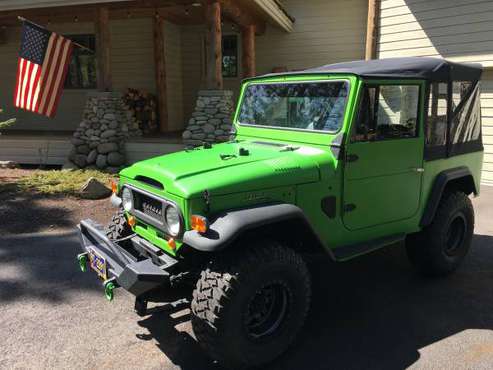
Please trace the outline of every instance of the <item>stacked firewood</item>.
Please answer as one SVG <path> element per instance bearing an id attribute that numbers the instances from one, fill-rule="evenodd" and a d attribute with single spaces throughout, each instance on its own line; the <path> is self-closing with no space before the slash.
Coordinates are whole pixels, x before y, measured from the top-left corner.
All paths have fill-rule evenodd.
<path id="1" fill-rule="evenodd" d="M 124 93 L 123 100 L 129 111 L 133 114 L 133 118 L 137 121 L 140 130 L 145 134 L 153 133 L 157 131 L 159 125 L 157 111 L 157 100 L 155 96 L 147 92 L 130 88 Z"/>

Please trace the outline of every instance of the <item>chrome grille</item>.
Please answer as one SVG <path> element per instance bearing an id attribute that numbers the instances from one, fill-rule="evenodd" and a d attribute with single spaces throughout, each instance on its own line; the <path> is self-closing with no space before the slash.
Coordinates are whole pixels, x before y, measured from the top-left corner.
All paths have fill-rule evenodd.
<path id="1" fill-rule="evenodd" d="M 162 202 L 156 199 L 150 197 L 142 193 L 137 192 L 133 192 L 134 196 L 134 208 L 139 211 L 161 223 L 163 222 L 164 212 L 164 207 Z"/>

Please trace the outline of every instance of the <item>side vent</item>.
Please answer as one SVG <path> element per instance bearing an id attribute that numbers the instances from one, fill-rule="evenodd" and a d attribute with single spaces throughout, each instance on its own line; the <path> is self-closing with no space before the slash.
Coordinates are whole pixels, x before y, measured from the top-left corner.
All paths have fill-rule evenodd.
<path id="1" fill-rule="evenodd" d="M 138 176 L 134 179 L 140 182 L 144 183 L 150 186 L 160 190 L 164 190 L 164 188 L 163 184 L 158 181 L 148 177 L 144 176 Z"/>

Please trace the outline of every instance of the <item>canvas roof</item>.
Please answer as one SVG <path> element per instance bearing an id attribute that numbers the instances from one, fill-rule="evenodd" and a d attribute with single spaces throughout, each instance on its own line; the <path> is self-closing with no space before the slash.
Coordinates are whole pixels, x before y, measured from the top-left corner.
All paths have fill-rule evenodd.
<path id="1" fill-rule="evenodd" d="M 424 79 L 432 81 L 464 80 L 471 81 L 480 80 L 482 69 L 481 64 L 470 64 L 450 62 L 444 59 L 427 57 L 403 57 L 401 58 L 393 58 L 370 60 L 361 60 L 349 62 L 336 63 L 294 72 L 269 74 L 262 77 L 286 75 L 323 74 L 333 73 L 344 74 L 355 74 L 363 77 L 380 78 L 403 78 Z"/>

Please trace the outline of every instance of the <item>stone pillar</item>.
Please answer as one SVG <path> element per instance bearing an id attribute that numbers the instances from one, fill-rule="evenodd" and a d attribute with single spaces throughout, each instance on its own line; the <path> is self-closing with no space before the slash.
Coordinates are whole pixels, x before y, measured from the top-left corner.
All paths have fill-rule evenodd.
<path id="1" fill-rule="evenodd" d="M 198 146 L 206 142 L 212 143 L 217 142 L 223 142 L 229 140 L 231 136 L 233 107 L 233 92 L 226 90 L 203 90 L 199 91 L 195 109 L 186 129 L 183 134 L 183 138 L 184 144 L 191 146 Z"/>
<path id="2" fill-rule="evenodd" d="M 135 128 L 136 124 L 132 114 L 125 105 L 120 94 L 108 92 L 89 93 L 83 114 L 83 118 L 77 130 L 74 132 L 72 140 L 73 148 L 69 156 L 69 162 L 65 167 L 70 167 L 105 170 L 109 172 L 117 172 L 125 163 L 125 139 L 134 132 L 138 132 Z"/>

